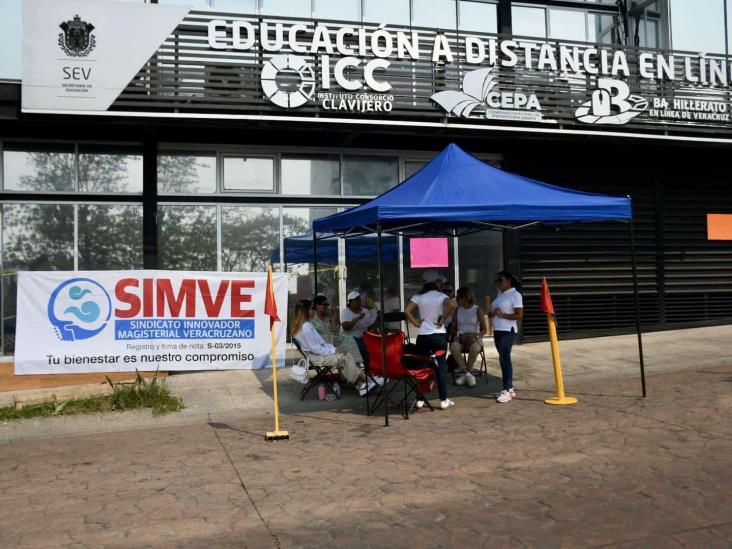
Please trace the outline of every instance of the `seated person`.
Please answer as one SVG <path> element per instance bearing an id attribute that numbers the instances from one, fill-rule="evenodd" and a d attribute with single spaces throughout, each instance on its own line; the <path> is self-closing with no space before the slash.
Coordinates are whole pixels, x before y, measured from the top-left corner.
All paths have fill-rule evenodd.
<path id="1" fill-rule="evenodd" d="M 456 295 L 458 306 L 453 315 L 453 319 L 451 323 L 451 333 L 453 337 L 450 349 L 453 358 L 457 366 L 456 372 L 457 376 L 455 383 L 459 385 L 467 384 L 473 387 L 476 383 L 473 367 L 483 346 L 482 339 L 487 332 L 487 326 L 484 313 L 475 303 L 474 296 L 468 287 L 458 288 Z M 467 364 L 462 352 L 468 352 Z"/>
<path id="2" fill-rule="evenodd" d="M 357 365 L 363 365 L 364 360 L 355 339 L 350 335 L 341 333 L 336 311 L 330 306 L 326 297 L 322 295 L 317 295 L 313 301 L 314 315 L 310 321 L 322 337 L 329 343 L 342 349 L 346 353 L 352 356 Z"/>
<path id="3" fill-rule="evenodd" d="M 375 310 L 366 309 L 363 305 L 361 294 L 356 291 L 351 291 L 347 296 L 347 307 L 341 311 L 341 326 L 344 333 L 353 337 L 356 341 L 362 356 L 367 364 L 368 361 L 368 354 L 363 339 L 363 334 L 377 320 L 377 314 Z"/>
<path id="4" fill-rule="evenodd" d="M 330 366 L 334 372 L 338 372 L 349 383 L 356 386 L 362 396 L 367 392 L 366 376 L 356 364 L 352 356 L 341 351 L 323 339 L 310 321 L 313 315 L 312 304 L 310 300 L 301 300 L 296 304 L 291 327 L 291 337 L 296 339 L 302 350 L 308 357 L 311 363 L 316 366 Z"/>

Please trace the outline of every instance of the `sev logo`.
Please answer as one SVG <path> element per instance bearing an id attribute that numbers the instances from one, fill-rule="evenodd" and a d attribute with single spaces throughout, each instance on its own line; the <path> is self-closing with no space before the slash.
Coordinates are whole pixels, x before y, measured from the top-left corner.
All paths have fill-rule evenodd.
<path id="1" fill-rule="evenodd" d="M 95 47 L 96 43 L 95 36 L 91 34 L 95 27 L 91 23 L 81 20 L 79 15 L 75 15 L 73 19 L 68 21 L 63 22 L 58 26 L 64 31 L 58 35 L 58 43 L 63 52 L 72 57 L 86 57 Z"/>

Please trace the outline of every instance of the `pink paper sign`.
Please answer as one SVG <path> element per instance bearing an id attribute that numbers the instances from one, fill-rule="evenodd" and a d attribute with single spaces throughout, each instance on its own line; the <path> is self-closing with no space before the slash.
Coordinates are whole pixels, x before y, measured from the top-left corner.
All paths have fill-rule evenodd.
<path id="1" fill-rule="evenodd" d="M 448 238 L 410 238 L 410 268 L 449 267 L 448 252 Z"/>

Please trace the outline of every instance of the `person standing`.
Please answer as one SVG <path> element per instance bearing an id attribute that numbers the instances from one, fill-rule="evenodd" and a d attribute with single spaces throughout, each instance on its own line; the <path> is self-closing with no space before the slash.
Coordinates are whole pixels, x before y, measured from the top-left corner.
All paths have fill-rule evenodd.
<path id="1" fill-rule="evenodd" d="M 512 347 L 518 331 L 518 321 L 523 318 L 523 302 L 521 294 L 519 293 L 520 283 L 517 277 L 508 271 L 500 271 L 497 275 L 495 281 L 499 291 L 491 306 L 490 316 L 493 320 L 493 332 L 494 342 L 499 355 L 499 359 L 502 375 L 503 388 L 496 401 L 502 403 L 509 402 L 517 395 L 513 385 L 513 368 L 511 358 Z"/>
<path id="2" fill-rule="evenodd" d="M 423 273 L 424 284 L 420 292 L 412 297 L 404 312 L 409 322 L 419 329 L 416 341 L 416 346 L 432 353 L 443 351 L 441 355 L 436 357 L 437 363 L 436 375 L 439 397 L 441 401 L 440 408 L 445 409 L 454 406 L 454 402 L 448 399 L 447 388 L 445 352 L 447 348 L 447 336 L 444 324 L 445 319 L 452 315 L 453 309 L 452 300 L 440 290 L 441 278 L 435 270 L 429 269 Z M 417 400 L 417 407 L 422 408 L 424 400 Z M 413 314 L 416 309 L 419 313 L 419 321 Z"/>
<path id="3" fill-rule="evenodd" d="M 457 366 L 456 386 L 466 384 L 471 387 L 475 385 L 476 381 L 473 367 L 483 347 L 482 338 L 488 332 L 484 313 L 479 306 L 475 304 L 474 295 L 468 287 L 460 287 L 457 292 L 457 300 L 458 306 L 453 316 L 453 320 L 450 327 L 450 332 L 453 337 L 450 350 Z M 468 353 L 467 364 L 463 355 L 464 351 Z"/>

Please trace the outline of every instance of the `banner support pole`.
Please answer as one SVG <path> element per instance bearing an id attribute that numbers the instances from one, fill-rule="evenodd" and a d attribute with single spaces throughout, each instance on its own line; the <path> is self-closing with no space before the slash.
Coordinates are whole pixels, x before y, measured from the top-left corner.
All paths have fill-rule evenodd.
<path id="1" fill-rule="evenodd" d="M 273 397 L 274 407 L 275 429 L 273 432 L 267 432 L 265 439 L 269 441 L 272 440 L 284 440 L 289 439 L 289 433 L 286 431 L 281 431 L 279 427 L 279 415 L 278 388 L 276 348 L 276 339 L 274 323 L 271 323 L 270 331 L 271 333 L 271 351 L 273 375 Z M 268 268 L 268 283 L 267 292 L 273 292 L 272 275 L 271 264 Z"/>

